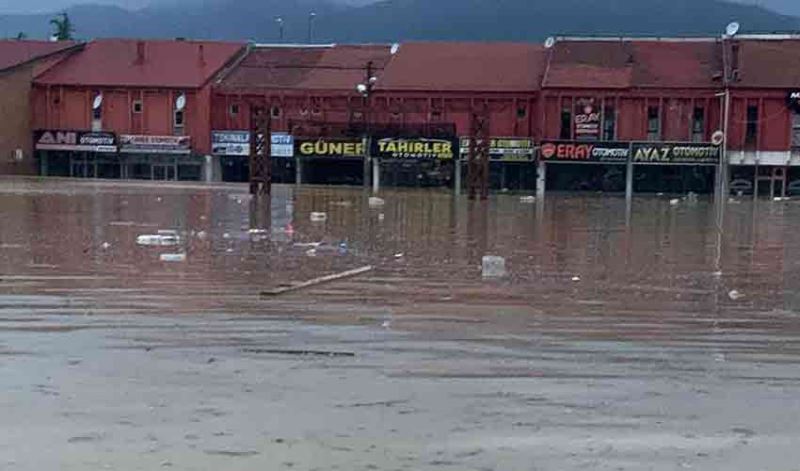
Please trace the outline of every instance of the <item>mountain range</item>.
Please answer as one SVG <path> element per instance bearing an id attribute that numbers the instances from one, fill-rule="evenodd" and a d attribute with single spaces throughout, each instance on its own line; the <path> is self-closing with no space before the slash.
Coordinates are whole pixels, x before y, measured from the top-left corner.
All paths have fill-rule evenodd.
<path id="1" fill-rule="evenodd" d="M 729 21 L 740 21 L 743 32 L 787 32 L 800 30 L 800 18 L 776 13 L 754 5 L 714 0 L 387 0 L 364 4 L 333 3 L 328 0 L 207 0 L 189 2 L 178 0 L 131 11 L 112 6 L 86 4 L 67 8 L 79 39 L 103 37 L 123 37 L 217 39 L 280 42 L 280 30 L 275 18 L 282 17 L 284 26 L 283 42 L 307 42 L 310 23 L 314 42 L 389 42 L 405 40 L 495 40 L 540 41 L 550 35 L 603 35 L 668 36 L 719 35 Z M 20 31 L 33 38 L 47 38 L 52 30 L 49 21 L 53 15 L 42 14 L 0 15 L 0 36 L 15 37 Z M 317 14 L 310 20 L 309 12 Z"/>

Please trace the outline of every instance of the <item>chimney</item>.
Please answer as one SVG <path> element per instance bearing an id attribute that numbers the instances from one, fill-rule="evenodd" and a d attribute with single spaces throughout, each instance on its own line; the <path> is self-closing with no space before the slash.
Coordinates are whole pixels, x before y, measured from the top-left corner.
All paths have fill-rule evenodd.
<path id="1" fill-rule="evenodd" d="M 201 67 L 204 67 L 206 64 L 204 52 L 204 46 L 203 44 L 199 44 L 198 55 L 198 62 Z"/>
<path id="2" fill-rule="evenodd" d="M 140 65 L 145 62 L 145 42 L 140 40 L 136 44 L 136 57 L 135 64 Z"/>

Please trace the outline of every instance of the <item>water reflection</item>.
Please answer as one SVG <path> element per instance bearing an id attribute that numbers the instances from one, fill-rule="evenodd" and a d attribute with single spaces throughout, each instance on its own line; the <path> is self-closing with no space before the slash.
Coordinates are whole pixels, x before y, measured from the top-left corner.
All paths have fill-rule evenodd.
<path id="1" fill-rule="evenodd" d="M 256 200 L 246 194 L 246 187 L 56 181 L 6 180 L 0 183 L 0 271 L 2 292 L 66 294 L 97 309 L 146 312 L 257 311 L 273 308 L 274 301 L 261 300 L 255 295 L 264 288 L 368 264 L 377 266 L 375 275 L 313 290 L 286 301 L 296 310 L 304 303 L 365 303 L 382 308 L 391 306 L 396 314 L 451 313 L 485 318 L 498 330 L 529 329 L 563 335 L 672 340 L 734 333 L 796 335 L 795 312 L 798 308 L 798 262 L 800 203 L 744 200 L 728 201 L 724 216 L 709 198 L 675 203 L 660 197 L 636 197 L 629 203 L 622 197 L 551 195 L 532 204 L 502 194 L 484 202 L 471 202 L 440 191 L 399 190 L 382 193 L 386 205 L 369 207 L 369 193 L 362 189 L 277 186 L 271 198 Z M 186 262 L 166 263 L 159 260 L 162 249 L 136 245 L 137 235 L 172 229 L 183 235 Z M 479 263 L 485 254 L 506 257 L 510 278 L 497 282 L 483 282 Z M 325 221 L 312 221 L 311 212 L 325 213 Z M 732 289 L 742 294 L 741 299 L 730 299 Z"/>

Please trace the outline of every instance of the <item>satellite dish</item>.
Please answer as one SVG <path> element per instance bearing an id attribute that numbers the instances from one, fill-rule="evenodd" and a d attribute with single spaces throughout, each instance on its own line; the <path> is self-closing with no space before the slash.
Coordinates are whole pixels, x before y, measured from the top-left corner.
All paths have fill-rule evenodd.
<path id="1" fill-rule="evenodd" d="M 545 42 L 544 45 L 544 47 L 548 49 L 553 47 L 555 44 L 555 38 L 553 37 L 548 37 Z"/>
<path id="2" fill-rule="evenodd" d="M 103 97 L 102 93 L 98 93 L 95 97 L 93 102 L 92 109 L 95 110 L 100 109 L 102 104 L 103 98 Z"/>
<path id="3" fill-rule="evenodd" d="M 186 98 L 184 94 L 180 94 L 177 98 L 175 104 L 176 110 L 180 111 L 184 109 L 186 105 Z"/>
<path id="4" fill-rule="evenodd" d="M 712 144 L 716 145 L 718 146 L 722 144 L 725 136 L 724 132 L 720 130 L 717 130 L 712 134 L 711 139 Z"/>
<path id="5" fill-rule="evenodd" d="M 393 56 L 394 55 L 398 52 L 400 48 L 400 44 L 398 43 L 394 43 L 391 47 L 390 52 Z"/>
<path id="6" fill-rule="evenodd" d="M 734 36 L 738 33 L 740 28 L 740 24 L 737 22 L 732 22 L 727 25 L 725 30 L 726 34 L 729 38 Z"/>

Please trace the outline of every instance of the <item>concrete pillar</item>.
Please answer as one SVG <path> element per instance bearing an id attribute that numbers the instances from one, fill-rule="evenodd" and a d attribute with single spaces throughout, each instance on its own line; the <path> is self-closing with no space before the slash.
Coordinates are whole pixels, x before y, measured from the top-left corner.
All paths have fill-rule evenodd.
<path id="1" fill-rule="evenodd" d="M 454 193 L 457 197 L 461 194 L 462 186 L 462 159 L 456 158 L 454 165 Z"/>
<path id="2" fill-rule="evenodd" d="M 545 195 L 546 187 L 546 174 L 547 166 L 546 162 L 539 160 L 537 166 L 537 171 L 536 194 L 537 198 L 543 198 Z"/>
<path id="3" fill-rule="evenodd" d="M 295 161 L 295 184 L 299 185 L 303 183 L 303 162 L 301 158 L 296 156 Z"/>
<path id="4" fill-rule="evenodd" d="M 376 158 L 372 158 L 372 192 L 376 194 L 380 191 L 380 159 Z"/>
<path id="5" fill-rule="evenodd" d="M 41 151 L 40 154 L 40 174 L 43 176 L 48 176 L 49 171 L 48 160 L 48 152 L 46 151 Z"/>
<path id="6" fill-rule="evenodd" d="M 363 184 L 366 189 L 372 186 L 372 172 L 373 174 L 372 165 L 372 159 L 368 156 L 364 156 L 363 161 Z"/>
<path id="7" fill-rule="evenodd" d="M 626 165 L 626 184 L 625 195 L 627 201 L 631 201 L 633 196 L 633 186 L 634 168 L 633 163 L 631 159 L 629 159 Z"/>
<path id="8" fill-rule="evenodd" d="M 203 181 L 208 182 L 219 182 L 222 178 L 222 165 L 221 158 L 210 155 L 205 155 L 204 160 L 202 174 Z"/>

